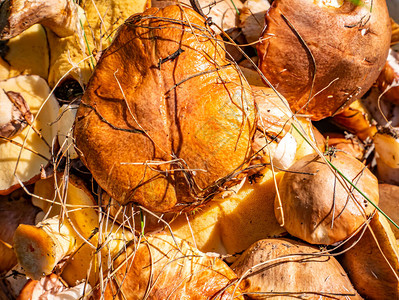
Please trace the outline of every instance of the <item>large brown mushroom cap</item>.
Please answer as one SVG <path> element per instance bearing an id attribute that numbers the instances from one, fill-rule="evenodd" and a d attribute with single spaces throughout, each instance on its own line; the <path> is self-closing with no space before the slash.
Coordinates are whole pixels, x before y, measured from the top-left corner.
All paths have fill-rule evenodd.
<path id="1" fill-rule="evenodd" d="M 259 67 L 268 79 L 289 102 L 294 112 L 310 114 L 313 120 L 318 120 L 332 115 L 362 96 L 369 88 L 376 79 L 384 65 L 388 53 L 390 42 L 390 22 L 385 0 L 364 0 L 359 6 L 350 1 L 275 0 L 266 15 L 267 26 L 263 34 L 264 40 L 258 45 Z M 313 88 L 313 74 L 316 74 Z M 312 60 L 312 54 L 315 60 L 315 66 Z"/>
<path id="2" fill-rule="evenodd" d="M 117 267 L 113 279 L 109 281 L 103 294 L 98 288 L 93 295 L 97 300 L 100 295 L 105 299 L 129 299 L 133 300 L 144 299 L 168 299 L 172 300 L 189 299 L 201 300 L 210 299 L 219 300 L 235 299 L 242 300 L 240 287 L 233 283 L 236 278 L 235 274 L 221 259 L 204 254 L 185 241 L 163 233 L 146 236 L 137 247 L 130 247 L 113 262 Z"/>
<path id="3" fill-rule="evenodd" d="M 170 6 L 163 9 L 150 9 L 142 14 L 132 16 L 121 27 L 112 44 L 102 56 L 90 81 L 77 114 L 75 132 L 77 146 L 82 153 L 82 159 L 98 182 L 113 198 L 122 203 L 134 201 L 155 211 L 164 211 L 178 209 L 177 204 L 189 204 L 208 197 L 230 180 L 229 176 L 245 164 L 249 155 L 250 141 L 254 128 L 254 103 L 248 86 L 235 67 L 225 57 L 224 48 L 207 27 L 204 19 L 192 10 L 175 6 Z"/>
<path id="4" fill-rule="evenodd" d="M 362 299 L 357 293 L 353 287 L 347 275 L 338 262 L 334 257 L 323 254 L 315 247 L 307 245 L 303 243 L 287 239 L 264 239 L 257 242 L 250 246 L 232 266 L 232 268 L 242 279 L 243 290 L 249 299 L 356 299 Z"/>
<path id="5" fill-rule="evenodd" d="M 297 161 L 283 176 L 279 185 L 279 189 L 281 200 L 281 206 L 278 198 L 275 199 L 275 212 L 277 219 L 286 229 L 289 233 L 312 244 L 332 244 L 347 238 L 358 229 L 375 210 L 373 206 L 357 191 L 344 180 L 346 186 L 350 192 L 341 185 L 338 173 L 331 170 L 326 162 L 316 155 L 311 154 Z M 338 152 L 330 157 L 325 157 L 339 170 L 361 191 L 374 203 L 378 205 L 378 182 L 375 176 L 360 162 L 354 158 L 342 152 Z"/>

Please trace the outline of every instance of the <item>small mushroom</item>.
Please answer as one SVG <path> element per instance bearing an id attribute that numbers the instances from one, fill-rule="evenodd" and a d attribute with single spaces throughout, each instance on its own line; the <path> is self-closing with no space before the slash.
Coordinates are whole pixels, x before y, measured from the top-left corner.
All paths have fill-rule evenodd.
<path id="1" fill-rule="evenodd" d="M 342 134 L 343 133 L 325 133 L 326 140 L 328 141 L 328 145 L 331 149 L 333 147 L 339 151 L 342 151 L 351 156 L 361 161 L 363 160 L 365 152 L 365 148 L 361 141 L 355 136 Z"/>
<path id="2" fill-rule="evenodd" d="M 228 31 L 233 29 L 237 27 L 239 12 L 243 5 L 241 1 L 237 0 L 222 0 L 218 1 L 208 0 L 198 0 L 199 7 L 207 18 L 211 18 L 212 23 L 218 26 L 210 26 L 217 34 L 221 33 L 220 29 L 224 31 Z M 177 5 L 178 3 L 186 5 L 190 5 L 190 0 L 151 0 L 151 7 L 163 8 L 170 5 Z"/>
<path id="3" fill-rule="evenodd" d="M 357 191 L 336 172 L 330 169 L 328 163 L 317 155 L 311 154 L 300 159 L 284 174 L 279 185 L 280 199 L 276 196 L 275 205 L 275 213 L 278 221 L 292 235 L 313 244 L 325 244 L 330 245 L 348 238 L 352 234 L 356 232 L 359 228 L 375 210 L 373 206 Z M 378 205 L 378 182 L 375 176 L 360 162 L 354 158 L 342 152 L 337 152 L 326 158 L 349 180 L 372 201 Z M 339 179 L 344 180 L 343 185 Z"/>
<path id="4" fill-rule="evenodd" d="M 65 256 L 71 253 L 76 245 L 77 237 L 69 223 L 62 223 L 58 217 L 44 220 L 35 226 L 31 225 L 25 225 L 21 224 L 17 229 L 14 236 L 14 242 L 13 247 L 17 257 L 18 262 L 28 277 L 37 280 L 46 275 L 51 274 L 56 264 Z"/>

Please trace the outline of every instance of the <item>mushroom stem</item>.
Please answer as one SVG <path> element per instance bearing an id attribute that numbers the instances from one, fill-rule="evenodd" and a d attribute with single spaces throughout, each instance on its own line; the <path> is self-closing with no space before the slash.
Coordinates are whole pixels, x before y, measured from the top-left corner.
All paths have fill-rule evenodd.
<path id="1" fill-rule="evenodd" d="M 25 271 L 27 276 L 36 280 L 40 279 L 42 276 L 50 274 L 57 263 L 64 257 L 73 251 L 77 242 L 77 237 L 70 225 L 66 222 L 62 223 L 58 217 L 56 217 L 40 222 L 37 226 L 21 224 L 17 229 L 14 236 L 14 249 L 19 263 Z"/>
<path id="2" fill-rule="evenodd" d="M 107 270 L 109 263 L 118 252 L 125 247 L 128 242 L 134 238 L 134 234 L 129 230 L 104 216 L 93 197 L 81 181 L 72 175 L 62 184 L 68 184 L 64 193 L 64 187 L 61 183 L 57 188 L 57 196 L 52 203 L 53 206 L 61 206 L 48 214 L 62 211 L 64 221 L 62 223 L 59 216 L 45 220 L 36 227 L 32 226 L 20 225 L 14 237 L 14 246 L 19 264 L 26 270 L 26 274 L 33 279 L 37 279 L 52 272 L 56 264 L 67 255 L 71 255 L 64 266 L 62 273 L 65 280 L 72 286 L 76 281 L 85 279 L 88 274 L 90 284 L 95 284 L 102 271 L 97 267 L 102 266 L 102 270 Z M 43 209 L 47 213 L 50 208 L 45 197 L 34 198 L 35 204 Z M 54 195 L 48 195 L 51 199 Z M 88 272 L 92 264 L 93 268 Z"/>
<path id="3" fill-rule="evenodd" d="M 78 19 L 77 6 L 74 1 L 70 0 L 44 1 L 46 0 L 5 0 L 0 7 L 0 39 L 4 40 L 9 39 L 19 34 L 31 26 L 38 23 L 51 29 L 54 33 L 60 37 L 65 37 L 74 34 L 78 27 Z"/>

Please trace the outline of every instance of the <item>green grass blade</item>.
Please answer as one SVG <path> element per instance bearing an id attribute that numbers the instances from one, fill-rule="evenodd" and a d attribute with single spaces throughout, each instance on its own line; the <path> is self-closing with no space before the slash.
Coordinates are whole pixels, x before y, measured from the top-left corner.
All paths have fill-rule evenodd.
<path id="1" fill-rule="evenodd" d="M 372 201 L 355 185 L 339 170 L 333 165 L 330 161 L 326 160 L 333 169 L 346 181 L 357 191 L 373 206 L 392 224 L 399 230 L 399 226 L 383 211 Z M 301 131 L 294 125 L 296 124 L 291 124 L 294 128 L 307 143 L 311 146 L 307 138 L 305 138 Z"/>

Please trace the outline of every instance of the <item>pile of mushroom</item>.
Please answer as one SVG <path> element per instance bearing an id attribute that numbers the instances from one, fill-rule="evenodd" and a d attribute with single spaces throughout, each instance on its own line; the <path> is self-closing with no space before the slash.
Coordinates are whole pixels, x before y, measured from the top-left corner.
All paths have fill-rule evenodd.
<path id="1" fill-rule="evenodd" d="M 43 0 L 5 0 L 0 5 L 0 188 L 0 299 L 264 299 L 268 298 L 347 299 L 397 299 L 399 295 L 399 129 L 399 65 L 395 49 L 397 24 L 391 19 L 384 0 L 303 0 L 191 1 L 60 0 L 51 4 Z"/>

